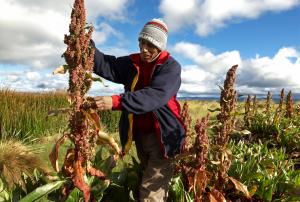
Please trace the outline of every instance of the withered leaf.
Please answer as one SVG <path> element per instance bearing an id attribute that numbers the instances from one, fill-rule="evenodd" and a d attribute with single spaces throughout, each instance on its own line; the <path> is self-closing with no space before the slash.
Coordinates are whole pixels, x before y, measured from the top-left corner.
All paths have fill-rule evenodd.
<path id="1" fill-rule="evenodd" d="M 245 194 L 245 195 L 247 198 L 251 198 L 251 197 L 246 185 L 245 185 L 239 181 L 231 177 L 228 177 L 235 186 L 235 188 L 239 191 L 240 191 Z"/>
<path id="2" fill-rule="evenodd" d="M 67 135 L 65 133 L 55 144 L 50 154 L 49 155 L 50 162 L 52 166 L 56 172 L 59 172 L 58 160 L 59 148 L 64 142 L 66 138 Z"/>

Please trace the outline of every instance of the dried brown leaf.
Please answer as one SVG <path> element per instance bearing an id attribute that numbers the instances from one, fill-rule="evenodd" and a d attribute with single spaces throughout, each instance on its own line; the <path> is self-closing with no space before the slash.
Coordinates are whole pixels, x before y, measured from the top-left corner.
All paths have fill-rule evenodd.
<path id="1" fill-rule="evenodd" d="M 100 122 L 100 117 L 96 111 L 94 110 L 90 110 L 87 112 L 85 112 L 85 114 L 87 117 L 93 124 L 95 126 L 96 130 L 100 130 L 101 129 Z"/>
<path id="2" fill-rule="evenodd" d="M 53 74 L 65 74 L 66 73 L 68 69 L 68 65 L 64 65 L 57 67 L 53 72 Z"/>
<path id="3" fill-rule="evenodd" d="M 195 173 L 194 182 L 194 191 L 195 195 L 199 197 L 200 198 L 202 198 L 202 194 L 205 189 L 207 184 L 208 178 L 207 174 L 205 170 L 198 170 L 196 174 Z"/>
<path id="4" fill-rule="evenodd" d="M 208 193 L 209 202 L 218 202 L 211 193 Z"/>
<path id="5" fill-rule="evenodd" d="M 215 202 L 213 201 L 220 202 L 226 202 L 226 200 L 222 193 L 218 191 L 219 190 L 213 188 L 209 194 L 209 196 L 210 202 Z"/>
<path id="6" fill-rule="evenodd" d="M 228 177 L 235 186 L 235 188 L 239 191 L 240 191 L 245 194 L 245 195 L 247 198 L 251 198 L 251 197 L 246 185 L 245 185 L 239 181 L 231 177 Z"/>
<path id="7" fill-rule="evenodd" d="M 67 135 L 65 134 L 57 141 L 52 149 L 51 153 L 49 154 L 49 158 L 52 166 L 56 172 L 59 172 L 58 160 L 59 148 L 64 142 L 66 138 Z"/>
<path id="8" fill-rule="evenodd" d="M 115 151 L 117 154 L 122 155 L 122 153 L 119 146 L 112 137 L 111 137 L 106 133 L 102 131 L 100 131 L 98 132 L 99 140 L 97 141 L 98 145 L 100 141 L 100 143 L 103 142 L 109 144 Z"/>

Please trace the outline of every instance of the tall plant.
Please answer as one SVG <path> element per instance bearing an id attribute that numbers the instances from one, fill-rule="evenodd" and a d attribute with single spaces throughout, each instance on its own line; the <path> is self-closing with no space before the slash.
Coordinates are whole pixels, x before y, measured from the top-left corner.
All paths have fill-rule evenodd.
<path id="1" fill-rule="evenodd" d="M 265 105 L 265 112 L 268 116 L 270 114 L 271 104 L 272 99 L 272 95 L 270 91 L 268 91 L 268 92 Z"/>
<path id="2" fill-rule="evenodd" d="M 197 120 L 195 127 L 195 133 L 196 135 L 194 143 L 191 142 L 191 138 L 188 138 L 186 146 L 182 154 L 178 156 L 176 161 L 177 163 L 177 167 L 176 172 L 181 174 L 182 179 L 184 187 L 187 193 L 191 193 L 193 199 L 198 202 L 205 201 L 204 193 L 205 195 L 205 189 L 208 184 L 210 177 L 210 173 L 206 171 L 206 165 L 208 162 L 209 140 L 208 137 L 207 130 L 209 119 L 209 113 L 207 116 L 202 118 L 201 120 Z M 184 105 L 186 106 L 182 111 L 188 113 L 185 115 L 189 116 L 188 109 L 188 105 Z M 184 199 L 180 198 L 180 196 L 178 200 L 175 196 L 175 200 L 183 201 Z M 189 197 L 185 197 L 185 201 L 190 201 Z M 178 193 L 178 190 L 173 191 Z"/>
<path id="3" fill-rule="evenodd" d="M 71 15 L 71 22 L 69 26 L 70 35 L 65 35 L 64 43 L 67 45 L 67 49 L 63 55 L 67 64 L 62 67 L 63 72 L 69 70 L 69 80 L 68 99 L 70 103 L 69 114 L 69 131 L 65 133 L 56 143 L 49 157 L 52 165 L 56 171 L 60 171 L 64 177 L 71 179 L 71 183 L 65 185 L 63 191 L 65 198 L 69 195 L 70 191 L 75 187 L 82 191 L 86 202 L 92 200 L 90 187 L 84 179 L 86 175 L 95 176 L 103 180 L 107 177 L 103 172 L 92 166 L 93 158 L 95 154 L 95 148 L 98 142 L 107 142 L 115 149 L 116 154 L 120 154 L 119 148 L 115 141 L 100 130 L 100 118 L 96 112 L 96 105 L 93 98 L 85 97 L 85 95 L 90 88 L 93 80 L 92 76 L 93 68 L 94 50 L 90 45 L 90 41 L 93 30 L 93 26 L 87 26 L 86 21 L 86 17 L 84 5 L 84 0 L 75 0 Z M 69 139 L 74 146 L 68 149 L 61 171 L 59 169 L 57 160 L 58 158 L 58 149 L 65 139 Z"/>
<path id="4" fill-rule="evenodd" d="M 178 168 L 177 172 L 180 173 L 184 186 L 186 192 L 184 192 L 180 191 L 181 184 L 176 177 L 175 183 L 172 187 L 177 187 L 179 191 L 182 193 L 183 197 L 178 199 L 180 201 L 189 201 L 193 200 L 198 202 L 205 201 L 226 201 L 226 191 L 233 184 L 236 190 L 243 192 L 247 198 L 251 198 L 247 189 L 247 187 L 237 180 L 231 177 L 229 177 L 227 173 L 231 164 L 231 153 L 227 145 L 233 128 L 234 126 L 235 116 L 236 93 L 234 86 L 236 78 L 236 74 L 237 64 L 228 71 L 221 94 L 220 103 L 220 112 L 217 116 L 218 123 L 215 126 L 214 137 L 213 141 L 209 142 L 207 131 L 208 129 L 209 115 L 196 122 L 195 129 L 195 133 L 196 135 L 194 144 L 187 144 L 189 145 L 183 153 L 177 157 Z M 209 158 L 209 154 L 213 156 L 213 159 Z M 186 191 L 188 194 L 192 199 L 187 196 Z M 189 111 L 186 108 L 185 111 Z"/>
<path id="5" fill-rule="evenodd" d="M 280 96 L 279 104 L 277 108 L 276 109 L 275 114 L 273 120 L 273 124 L 277 124 L 280 120 L 282 118 L 282 114 L 284 101 L 284 97 L 285 93 L 284 92 L 284 87 L 281 91 Z"/>
<path id="6" fill-rule="evenodd" d="M 244 123 L 245 127 L 250 127 L 251 123 L 252 114 L 251 101 L 251 97 L 252 96 L 248 95 L 244 106 L 245 110 L 244 119 Z"/>
<path id="7" fill-rule="evenodd" d="M 189 106 L 186 100 L 183 105 L 183 107 L 181 113 L 182 121 L 186 130 L 186 140 L 183 150 L 183 152 L 187 151 L 188 149 L 191 145 L 187 145 L 191 143 L 192 134 L 193 132 L 191 130 L 191 123 L 192 121 L 191 116 L 189 112 Z"/>
<path id="8" fill-rule="evenodd" d="M 224 82 L 224 87 L 221 92 L 220 102 L 221 112 L 217 115 L 217 119 L 220 124 L 217 128 L 217 135 L 215 141 L 218 146 L 218 153 L 216 153 L 216 160 L 220 162 L 219 166 L 219 170 L 217 175 L 218 177 L 218 181 L 217 186 L 219 190 L 223 190 L 222 186 L 223 187 L 225 183 L 224 179 L 225 180 L 227 176 L 227 172 L 231 164 L 231 157 L 227 150 L 227 146 L 230 135 L 230 133 L 232 130 L 234 122 L 234 118 L 233 114 L 236 106 L 236 91 L 234 87 L 236 79 L 236 70 L 238 66 L 236 65 L 231 67 L 231 68 L 227 73 L 226 78 Z"/>
<path id="9" fill-rule="evenodd" d="M 289 92 L 286 98 L 286 110 L 285 117 L 288 118 L 292 118 L 294 111 L 293 102 L 292 91 L 289 91 Z"/>

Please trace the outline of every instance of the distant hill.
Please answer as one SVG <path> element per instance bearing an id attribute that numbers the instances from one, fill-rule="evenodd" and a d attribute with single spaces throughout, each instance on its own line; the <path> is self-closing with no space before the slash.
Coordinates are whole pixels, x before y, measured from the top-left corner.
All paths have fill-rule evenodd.
<path id="1" fill-rule="evenodd" d="M 220 96 L 220 94 L 216 94 L 210 93 L 212 94 L 200 94 L 196 96 L 188 96 L 182 97 L 184 96 L 178 96 L 178 99 L 181 100 L 203 100 L 214 101 L 219 100 Z M 256 94 L 257 99 L 259 100 L 263 100 L 266 99 L 267 95 L 268 94 Z M 248 94 L 244 94 L 242 95 L 238 95 L 238 101 L 245 101 L 247 98 Z M 272 96 L 272 100 L 275 102 L 279 102 L 280 98 L 280 94 L 275 94 L 273 95 Z M 296 101 L 300 101 L 300 93 L 297 93 L 293 94 L 293 100 Z M 251 94 L 249 95 L 254 96 L 255 94 Z M 286 96 L 285 94 L 285 98 L 286 100 Z"/>

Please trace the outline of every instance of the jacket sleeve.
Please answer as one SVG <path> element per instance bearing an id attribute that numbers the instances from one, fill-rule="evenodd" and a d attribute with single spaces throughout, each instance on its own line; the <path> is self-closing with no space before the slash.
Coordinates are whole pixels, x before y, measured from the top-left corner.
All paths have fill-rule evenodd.
<path id="1" fill-rule="evenodd" d="M 94 73 L 110 81 L 121 84 L 124 84 L 126 80 L 125 75 L 126 77 L 129 68 L 132 64 L 130 60 L 129 56 L 119 57 L 118 58 L 114 56 L 108 55 L 105 54 L 99 51 L 95 46 L 94 42 L 91 39 L 91 44 L 94 49 L 95 49 L 94 62 Z"/>
<path id="2" fill-rule="evenodd" d="M 171 61 L 167 61 L 168 64 L 163 65 L 157 72 L 153 75 L 151 85 L 142 89 L 132 92 L 126 92 L 123 94 L 121 94 L 121 102 L 122 108 L 132 113 L 137 114 L 141 114 L 152 111 L 165 105 L 166 105 L 172 96 L 176 95 L 178 91 L 181 84 L 181 68 L 179 64 L 173 59 Z"/>

